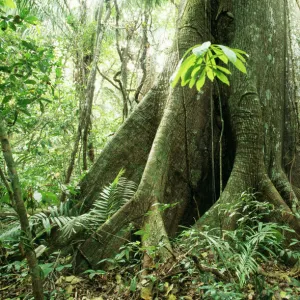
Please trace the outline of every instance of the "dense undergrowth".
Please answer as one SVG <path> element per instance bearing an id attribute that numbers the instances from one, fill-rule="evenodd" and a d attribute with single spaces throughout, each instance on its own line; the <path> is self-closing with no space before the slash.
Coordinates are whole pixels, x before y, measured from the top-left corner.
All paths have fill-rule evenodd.
<path id="1" fill-rule="evenodd" d="M 300 293 L 299 242 L 292 238 L 293 231 L 285 225 L 263 222 L 268 215 L 276 213 L 271 205 L 257 200 L 257 195 L 246 191 L 241 196 L 240 202 L 229 211 L 220 208 L 220 213 L 226 213 L 229 217 L 238 216 L 237 229 L 233 231 L 224 231 L 220 229 L 204 228 L 201 231 L 195 228 L 182 228 L 180 234 L 173 241 L 172 261 L 160 262 L 156 255 L 163 243 L 156 247 L 143 248 L 140 239 L 147 238 L 147 231 L 132 231 L 132 239 L 119 249 L 119 253 L 112 258 L 100 261 L 98 270 L 88 270 L 79 276 L 72 275 L 72 255 L 63 255 L 62 252 L 48 253 L 40 236 L 35 240 L 43 273 L 45 294 L 48 299 L 208 299 L 299 299 Z M 7 216 L 2 224 L 1 247 L 1 299 L 32 299 L 30 292 L 30 279 L 26 262 L 19 254 L 18 232 L 14 217 Z M 120 175 L 102 194 L 100 209 L 109 207 L 109 203 L 116 203 L 116 199 L 121 199 L 119 190 L 128 192 L 127 186 L 131 183 L 120 180 Z M 74 222 L 75 216 L 69 225 L 67 235 L 71 232 L 72 223 L 77 230 L 81 226 L 88 231 L 93 230 L 93 226 L 88 226 L 83 222 Z M 143 269 L 142 258 L 146 252 L 153 259 L 153 263 L 147 270 Z M 47 219 L 54 227 L 59 224 L 50 214 Z M 46 228 L 48 223 L 44 220 L 41 224 L 35 223 L 32 228 L 44 224 Z M 172 208 L 162 206 L 163 210 Z M 60 230 L 65 230 L 63 225 Z M 9 232 L 8 227 L 13 227 Z"/>

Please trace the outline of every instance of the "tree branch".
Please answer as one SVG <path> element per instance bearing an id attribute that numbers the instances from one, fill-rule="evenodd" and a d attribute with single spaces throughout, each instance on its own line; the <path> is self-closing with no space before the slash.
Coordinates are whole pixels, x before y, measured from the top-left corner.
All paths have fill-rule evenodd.
<path id="1" fill-rule="evenodd" d="M 120 86 L 119 88 L 114 82 L 101 72 L 101 71 L 97 65 L 97 70 L 100 75 L 112 85 L 117 89 L 120 90 Z"/>

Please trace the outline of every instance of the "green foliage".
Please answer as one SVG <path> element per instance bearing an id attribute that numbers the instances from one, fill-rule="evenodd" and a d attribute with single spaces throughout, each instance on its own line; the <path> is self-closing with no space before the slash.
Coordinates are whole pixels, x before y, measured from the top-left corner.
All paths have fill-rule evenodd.
<path id="1" fill-rule="evenodd" d="M 38 265 L 40 266 L 43 273 L 43 277 L 44 279 L 46 278 L 54 272 L 60 272 L 64 270 L 72 267 L 72 264 L 62 264 L 59 262 L 48 262 Z"/>
<path id="2" fill-rule="evenodd" d="M 200 45 L 196 45 L 187 50 L 177 67 L 175 73 L 170 77 L 171 86 L 174 88 L 181 78 L 181 86 L 185 86 L 188 84 L 190 89 L 196 85 L 196 87 L 199 92 L 204 85 L 207 76 L 212 83 L 216 77 L 222 82 L 228 85 L 230 85 L 227 75 L 231 74 L 230 70 L 218 64 L 219 61 L 223 62 L 226 66 L 230 62 L 240 71 L 246 74 L 246 68 L 244 64 L 246 61 L 244 56 L 247 56 L 246 52 L 238 49 L 233 49 L 226 46 L 211 44 L 211 42 L 206 42 Z"/>
<path id="3" fill-rule="evenodd" d="M 3 247 L 7 248 L 8 252 L 14 252 L 16 249 L 16 243 L 18 243 L 21 231 L 21 230 L 17 216 L 9 216 L 4 219 L 6 220 L 1 220 L 3 225 L 0 227 L 2 227 L 0 231 L 0 243 Z"/>
<path id="4" fill-rule="evenodd" d="M 104 275 L 107 273 L 103 270 L 87 270 L 82 274 L 89 274 L 89 278 L 92 280 L 96 275 Z"/>
<path id="5" fill-rule="evenodd" d="M 31 115 L 30 111 L 28 107 L 34 104 L 38 104 L 42 113 L 45 109 L 45 104 L 52 102 L 48 97 L 49 93 L 54 94 L 54 88 L 50 79 L 53 67 L 59 68 L 54 59 L 53 47 L 40 45 L 32 39 L 21 39 L 18 33 L 11 32 L 8 34 L 1 34 L 0 51 L 0 58 L 2 62 L 0 69 L 0 77 L 1 81 L 0 88 L 0 96 L 2 97 L 1 112 L 6 118 L 9 124 L 15 124 L 19 113 L 22 112 L 29 116 Z"/>
<path id="6" fill-rule="evenodd" d="M 294 232 L 288 226 L 271 223 L 263 223 L 264 218 L 274 212 L 273 207 L 268 203 L 256 201 L 256 195 L 250 192 L 246 192 L 241 195 L 239 203 L 232 208 L 231 212 L 226 211 L 227 216 L 230 213 L 229 217 L 239 216 L 237 229 L 233 231 L 223 231 L 221 236 L 218 230 L 207 228 L 199 232 L 198 230 L 192 229 L 182 232 L 180 240 L 180 247 L 183 247 L 189 254 L 183 261 L 185 268 L 191 269 L 189 272 L 193 272 L 197 267 L 191 268 L 193 261 L 188 257 L 193 254 L 198 257 L 201 264 L 205 266 L 214 266 L 217 270 L 232 282 L 228 285 L 225 283 L 209 285 L 205 285 L 200 289 L 205 291 L 205 299 L 224 299 L 244 299 L 239 296 L 249 281 L 259 275 L 258 270 L 261 264 L 268 263 L 273 260 L 277 261 L 280 256 L 283 261 L 286 251 L 283 251 L 285 243 L 285 232 Z M 298 257 L 299 252 L 293 251 L 289 248 L 294 257 Z M 239 293 L 234 296 L 235 292 Z"/>
<path id="7" fill-rule="evenodd" d="M 235 291 L 235 285 L 231 283 L 215 282 L 215 283 L 208 285 L 204 285 L 199 288 L 200 292 L 202 289 L 204 292 L 202 299 L 224 300 L 239 300 L 244 299 L 244 295 L 241 292 Z"/>
<path id="8" fill-rule="evenodd" d="M 107 221 L 114 213 L 129 200 L 132 198 L 136 190 L 136 184 L 121 176 L 124 174 L 124 170 L 121 170 L 116 178 L 109 186 L 105 187 L 89 212 L 81 215 L 70 215 L 71 210 L 69 207 L 69 201 L 61 203 L 59 207 L 55 206 L 49 208 L 50 212 L 50 216 L 42 212 L 36 214 L 31 217 L 34 226 L 39 226 L 40 229 L 37 235 L 39 236 L 45 232 L 49 234 L 53 226 L 57 226 L 60 228 L 64 235 L 69 237 L 73 234 L 84 229 L 91 230 L 95 229 L 100 225 Z"/>
<path id="9" fill-rule="evenodd" d="M 116 274 L 116 283 L 122 291 L 129 291 L 133 293 L 142 293 L 148 294 L 150 285 L 150 290 L 159 297 L 161 295 L 185 295 L 193 289 L 193 296 L 198 299 L 244 299 L 248 297 L 259 297 L 256 299 L 271 299 L 275 294 L 286 295 L 295 295 L 296 288 L 292 289 L 276 287 L 268 281 L 268 277 L 262 276 L 261 271 L 271 265 L 277 269 L 287 252 L 286 246 L 285 232 L 290 231 L 289 227 L 273 223 L 263 223 L 264 219 L 275 210 L 267 203 L 258 201 L 255 193 L 248 191 L 241 195 L 239 203 L 230 211 L 225 212 L 239 217 L 237 229 L 232 231 L 223 231 L 221 235 L 219 230 L 204 227 L 201 231 L 195 228 L 190 228 L 182 232 L 179 238 L 175 240 L 173 248 L 176 258 L 171 264 L 159 261 L 158 254 L 163 244 L 156 247 L 144 247 L 140 240 L 128 243 L 120 248 L 118 254 L 113 258 L 101 260 L 99 266 L 106 266 L 105 277 L 112 271 Z M 145 270 L 140 262 L 146 253 L 151 259 L 151 265 Z M 134 232 L 135 237 L 144 237 L 148 228 Z M 88 273 L 92 276 L 103 275 L 104 270 L 93 271 L 89 269 Z M 295 258 L 300 254 L 289 246 L 288 248 Z M 143 278 L 142 282 L 137 281 L 140 276 Z M 296 279 L 296 284 L 300 284 Z"/>

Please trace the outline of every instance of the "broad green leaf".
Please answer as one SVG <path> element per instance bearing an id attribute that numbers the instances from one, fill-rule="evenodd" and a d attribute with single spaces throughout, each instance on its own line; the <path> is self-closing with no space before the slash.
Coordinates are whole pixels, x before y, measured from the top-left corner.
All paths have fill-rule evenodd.
<path id="1" fill-rule="evenodd" d="M 4 20 L 0 22 L 0 26 L 1 30 L 5 31 L 7 29 L 8 25 L 6 21 L 7 20 Z"/>
<path id="2" fill-rule="evenodd" d="M 182 74 L 181 79 L 182 79 L 181 83 L 181 86 L 185 86 L 191 79 L 191 74 L 194 68 L 194 65 L 192 65 Z"/>
<path id="3" fill-rule="evenodd" d="M 216 66 L 215 57 L 218 57 L 214 55 L 213 56 L 212 51 L 208 50 L 208 59 L 207 63 L 211 64 L 213 68 L 214 67 Z"/>
<path id="4" fill-rule="evenodd" d="M 139 230 L 135 232 L 134 231 L 134 235 L 138 235 L 143 236 L 145 233 L 145 231 L 141 229 L 142 230 Z"/>
<path id="5" fill-rule="evenodd" d="M 8 24 L 10 28 L 14 31 L 18 30 L 17 29 L 14 23 L 13 22 L 9 22 Z"/>
<path id="6" fill-rule="evenodd" d="M 45 111 L 45 107 L 43 103 L 41 102 L 43 101 L 39 101 L 40 106 L 40 110 L 43 114 Z"/>
<path id="7" fill-rule="evenodd" d="M 186 56 L 187 58 L 187 56 L 193 49 L 198 47 L 200 45 L 195 45 L 191 47 L 187 50 L 182 58 L 183 61 L 185 58 Z"/>
<path id="8" fill-rule="evenodd" d="M 222 45 L 216 45 L 220 48 L 221 48 L 223 52 L 228 58 L 232 63 L 235 63 L 237 59 L 237 57 L 234 51 L 227 47 Z"/>
<path id="9" fill-rule="evenodd" d="M 198 75 L 200 70 L 201 66 L 198 66 L 194 68 L 191 74 L 191 76 L 192 78 Z"/>
<path id="10" fill-rule="evenodd" d="M 25 17 L 24 21 L 31 24 L 36 25 L 38 22 L 39 21 L 37 17 L 33 16 L 28 16 L 26 17 Z"/>
<path id="11" fill-rule="evenodd" d="M 26 84 L 30 84 L 35 85 L 36 83 L 36 81 L 34 80 L 29 79 L 24 82 Z"/>
<path id="12" fill-rule="evenodd" d="M 182 62 L 183 61 L 180 61 L 177 66 L 175 71 L 174 72 L 171 76 L 169 80 L 169 82 L 173 88 L 176 86 L 180 78 L 181 73 L 180 75 L 179 70 L 180 66 Z"/>
<path id="13" fill-rule="evenodd" d="M 206 67 L 206 73 L 208 78 L 213 82 L 214 78 L 214 72 L 213 71 L 210 67 Z"/>
<path id="14" fill-rule="evenodd" d="M 43 272 L 44 278 L 46 278 L 50 273 L 51 272 L 53 271 L 53 267 L 54 263 L 46 263 L 44 264 L 40 264 L 40 267 Z"/>
<path id="15" fill-rule="evenodd" d="M 49 77 L 50 76 L 45 75 L 41 78 L 42 80 L 43 81 L 47 83 L 50 83 L 51 81 Z M 48 65 L 47 66 L 48 68 Z"/>
<path id="16" fill-rule="evenodd" d="M 20 16 L 19 15 L 15 15 L 13 19 L 13 22 L 17 24 L 23 23 L 22 22 L 22 20 Z"/>
<path id="17" fill-rule="evenodd" d="M 246 60 L 241 54 L 237 53 L 236 53 L 238 60 L 239 58 L 242 62 L 246 62 Z"/>
<path id="18" fill-rule="evenodd" d="M 29 98 L 18 98 L 17 101 L 19 106 L 26 107 L 27 105 L 32 103 L 35 99 Z"/>
<path id="19" fill-rule="evenodd" d="M 25 108 L 19 107 L 18 110 L 29 116 L 31 116 L 30 112 Z"/>
<path id="20" fill-rule="evenodd" d="M 133 277 L 133 279 L 131 281 L 130 287 L 130 291 L 135 292 L 137 287 L 137 282 L 136 277 Z"/>
<path id="21" fill-rule="evenodd" d="M 217 66 L 217 70 L 218 69 L 223 72 L 230 75 L 231 74 L 230 70 L 229 70 L 226 68 L 219 66 Z"/>
<path id="22" fill-rule="evenodd" d="M 173 74 L 170 79 L 171 85 L 174 88 L 178 82 L 182 75 L 185 71 L 190 65 L 191 64 L 195 62 L 196 58 L 196 57 L 191 55 L 185 60 L 181 59 L 176 68 L 176 70 Z"/>
<path id="23" fill-rule="evenodd" d="M 9 66 L 0 66 L 0 73 L 1 71 L 7 73 L 11 73 L 11 67 Z"/>
<path id="24" fill-rule="evenodd" d="M 191 75 L 191 79 L 189 83 L 189 88 L 192 88 L 195 84 L 200 74 L 201 70 L 201 66 L 198 66 L 194 68 Z"/>
<path id="25" fill-rule="evenodd" d="M 189 82 L 189 88 L 191 88 L 195 85 L 197 78 L 195 75 L 194 78 L 193 76 Z"/>
<path id="26" fill-rule="evenodd" d="M 43 97 L 39 99 L 42 101 L 44 101 L 50 103 L 52 102 L 50 99 L 44 98 Z"/>
<path id="27" fill-rule="evenodd" d="M 196 84 L 196 87 L 199 92 L 203 86 L 204 85 L 206 76 L 204 75 L 206 74 L 205 70 L 203 70 Z"/>
<path id="28" fill-rule="evenodd" d="M 234 64 L 235 67 L 242 72 L 246 74 L 247 74 L 246 68 L 244 64 L 243 64 L 238 58 Z"/>
<path id="29" fill-rule="evenodd" d="M 21 42 L 23 46 L 31 50 L 34 50 L 35 52 L 36 48 L 35 45 L 30 42 L 23 40 L 21 41 L 23 42 Z"/>
<path id="30" fill-rule="evenodd" d="M 245 56 L 249 57 L 249 55 L 244 51 L 239 49 L 233 48 L 232 50 L 236 53 L 244 54 Z"/>
<path id="31" fill-rule="evenodd" d="M 8 95 L 4 97 L 2 103 L 3 104 L 7 103 L 12 99 L 12 95 Z"/>
<path id="32" fill-rule="evenodd" d="M 198 57 L 201 56 L 206 53 L 211 45 L 211 43 L 212 42 L 208 41 L 197 47 L 192 50 L 193 54 Z"/>
<path id="33" fill-rule="evenodd" d="M 215 74 L 216 74 L 218 79 L 221 80 L 221 81 L 229 86 L 230 84 L 228 79 L 226 75 L 220 71 L 218 70 L 214 70 Z"/>
<path id="34" fill-rule="evenodd" d="M 213 45 L 211 47 L 216 54 L 217 56 L 223 63 L 228 64 L 228 57 L 224 54 L 222 50 L 217 47 Z"/>
<path id="35" fill-rule="evenodd" d="M 184 76 L 188 69 L 193 66 L 196 60 L 196 56 L 192 55 L 188 57 L 182 64 L 179 71 L 181 73 L 181 77 L 182 79 L 186 76 Z"/>
<path id="36" fill-rule="evenodd" d="M 16 5 L 14 1 L 12 0 L 3 0 L 3 6 L 13 9 L 16 8 Z"/>
<path id="37" fill-rule="evenodd" d="M 62 76 L 62 69 L 60 68 L 56 68 L 55 73 L 56 71 L 56 76 L 57 78 L 61 78 Z"/>
<path id="38" fill-rule="evenodd" d="M 38 66 L 41 72 L 46 73 L 48 68 L 48 64 L 44 61 L 40 61 L 38 64 Z M 45 79 L 44 81 L 46 81 Z"/>

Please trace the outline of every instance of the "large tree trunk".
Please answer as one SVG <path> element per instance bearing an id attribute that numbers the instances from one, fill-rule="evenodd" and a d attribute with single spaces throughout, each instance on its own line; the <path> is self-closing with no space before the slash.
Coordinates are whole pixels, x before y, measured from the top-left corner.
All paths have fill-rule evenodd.
<path id="1" fill-rule="evenodd" d="M 123 241 L 118 237 L 130 223 L 149 231 L 148 238 L 142 242 L 146 245 L 157 245 L 163 241 L 165 245 L 160 254 L 165 260 L 171 256 L 169 237 L 177 232 L 179 224 L 192 225 L 196 219 L 199 230 L 204 223 L 230 230 L 235 227 L 236 219 L 223 217 L 218 211 L 222 205 L 233 205 L 238 201 L 242 192 L 250 188 L 260 192 L 261 199 L 269 201 L 282 211 L 280 216 L 276 216 L 278 221 L 288 223 L 300 235 L 300 223 L 291 212 L 299 210 L 298 201 L 300 182 L 298 178 L 300 172 L 297 106 L 299 102 L 299 82 L 296 77 L 299 72 L 299 43 L 297 37 L 296 21 L 300 14 L 296 1 L 268 0 L 241 1 L 237 0 L 188 0 L 183 3 L 180 11 L 177 36 L 165 70 L 156 84 L 106 147 L 91 170 L 80 184 L 81 190 L 78 200 L 83 201 L 86 210 L 90 207 L 103 186 L 112 179 L 123 166 L 127 171 L 127 176 L 140 184 L 135 196 L 95 233 L 80 246 L 76 258 L 76 270 L 81 271 L 88 267 L 96 267 L 99 260 L 112 254 Z M 188 48 L 207 40 L 245 50 L 250 56 L 247 69 L 249 74 L 245 77 L 232 69 L 231 89 L 220 88 L 218 84 L 206 84 L 201 92 L 178 87 L 170 89 L 167 82 L 173 68 Z M 161 212 L 156 204 L 170 204 L 179 203 L 172 208 Z M 221 153 L 219 143 L 222 126 L 221 111 L 225 122 Z"/>

